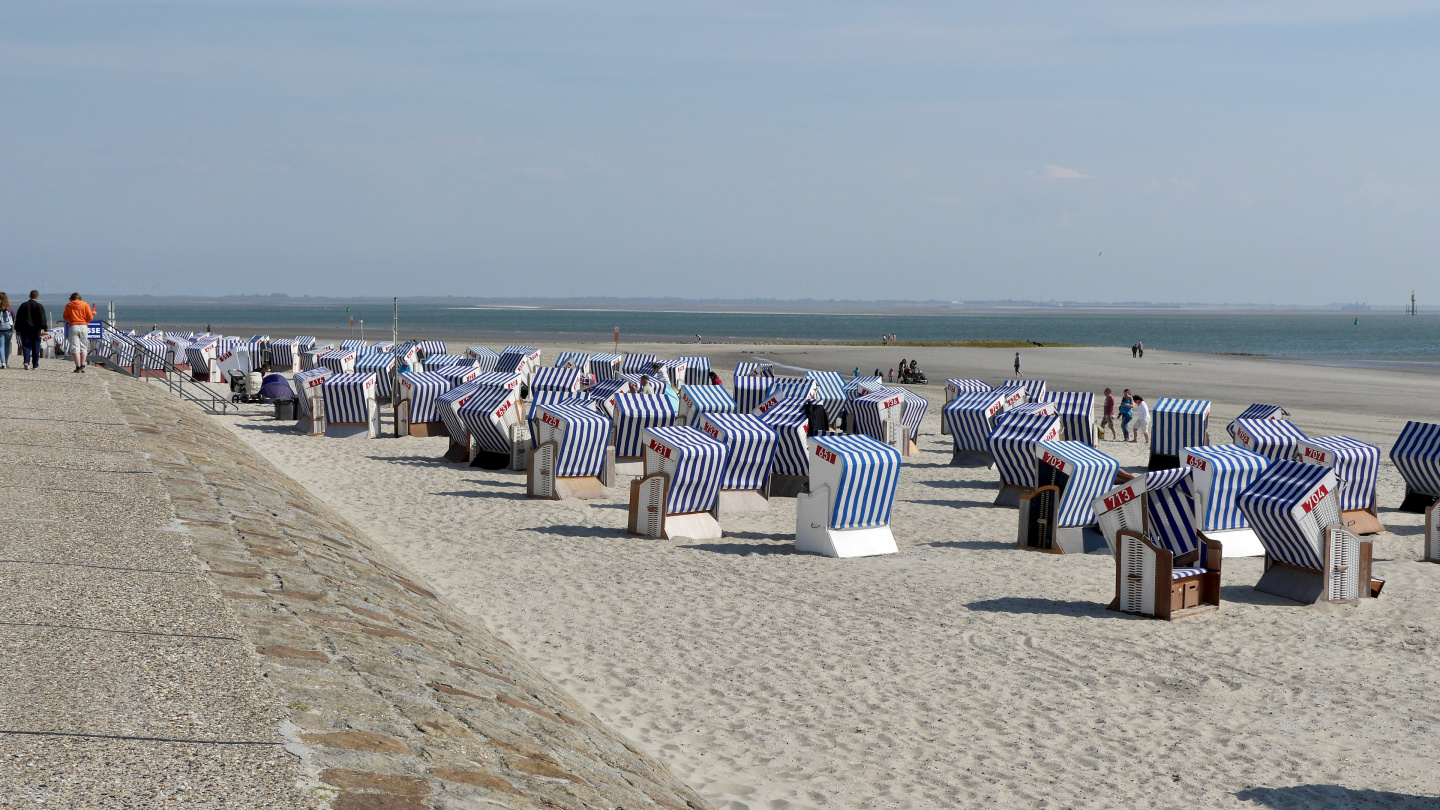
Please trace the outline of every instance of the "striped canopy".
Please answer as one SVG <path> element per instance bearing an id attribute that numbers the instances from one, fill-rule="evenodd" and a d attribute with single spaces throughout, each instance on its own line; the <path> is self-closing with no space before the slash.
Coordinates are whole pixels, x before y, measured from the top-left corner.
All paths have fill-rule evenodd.
<path id="1" fill-rule="evenodd" d="M 737 364 L 735 373 L 735 377 L 749 377 L 753 376 L 766 377 L 774 377 L 774 366 L 770 363 L 742 362 Z"/>
<path id="2" fill-rule="evenodd" d="M 603 470 L 611 429 L 611 420 L 597 412 L 588 405 L 573 400 L 532 406 L 532 414 L 539 414 L 535 420 L 537 427 L 531 433 L 542 441 L 556 441 L 558 450 L 555 462 L 556 477 L 576 477 L 599 476 Z"/>
<path id="3" fill-rule="evenodd" d="M 325 366 L 338 374 L 346 373 L 345 366 L 350 366 L 352 370 L 356 356 L 354 352 L 349 350 L 340 349 L 326 352 L 316 358 L 317 364 Z"/>
<path id="4" fill-rule="evenodd" d="M 843 386 L 847 401 L 852 401 L 856 398 L 886 387 L 884 380 L 878 376 L 859 376 L 845 382 Z"/>
<path id="5" fill-rule="evenodd" d="M 805 376 L 816 383 L 816 393 L 814 398 L 824 405 L 827 415 L 831 419 L 835 419 L 845 412 L 848 401 L 845 392 L 845 383 L 843 377 L 836 372 L 822 371 L 807 371 Z"/>
<path id="6" fill-rule="evenodd" d="M 202 373 L 209 374 L 211 363 L 216 360 L 217 352 L 217 341 L 213 338 L 206 338 L 189 344 L 185 350 L 185 356 L 192 370 L 198 374 Z"/>
<path id="7" fill-rule="evenodd" d="M 531 447 L 538 447 L 539 443 L 538 434 L 536 430 L 536 421 L 538 417 L 537 408 L 543 405 L 557 405 L 563 403 L 577 403 L 589 408 L 590 402 L 587 394 L 576 391 L 544 391 L 534 393 L 530 403 L 527 418 L 531 436 Z"/>
<path id="8" fill-rule="evenodd" d="M 156 370 L 163 369 L 168 359 L 170 348 L 165 341 L 157 339 L 142 339 L 138 341 L 141 349 L 141 357 L 138 363 L 141 369 Z"/>
<path id="9" fill-rule="evenodd" d="M 369 352 L 358 356 L 355 363 L 355 373 L 371 373 L 375 375 L 377 396 L 387 398 L 391 397 L 393 393 L 393 386 L 392 373 L 395 366 L 395 357 L 389 353 Z"/>
<path id="10" fill-rule="evenodd" d="M 1401 432 L 1390 452 L 1391 461 L 1400 473 L 1409 490 L 1433 496 L 1440 496 L 1440 424 L 1410 421 Z"/>
<path id="11" fill-rule="evenodd" d="M 399 375 L 401 396 L 410 402 L 409 419 L 410 423 L 423 423 L 437 421 L 439 418 L 434 399 L 452 388 L 451 380 L 437 373 L 427 372 L 403 372 Z"/>
<path id="12" fill-rule="evenodd" d="M 339 347 L 343 350 L 354 351 L 358 353 L 370 345 L 367 341 L 355 339 L 349 340 L 342 340 Z"/>
<path id="13" fill-rule="evenodd" d="M 1326 525 L 1340 521 L 1338 502 L 1335 498 L 1336 482 L 1333 470 L 1329 467 L 1286 460 L 1274 463 L 1239 496 L 1239 505 L 1271 559 L 1313 570 L 1323 570 L 1323 530 Z"/>
<path id="14" fill-rule="evenodd" d="M 1094 430 L 1095 426 L 1094 409 L 1095 394 L 1091 392 L 1074 392 L 1048 391 L 1045 396 L 1047 401 L 1055 405 L 1057 414 L 1061 418 L 1067 440 L 1081 441 L 1094 446 L 1096 439 Z"/>
<path id="15" fill-rule="evenodd" d="M 836 530 L 884 526 L 890 523 L 901 463 L 900 453 L 894 448 L 865 435 L 825 435 L 808 439 L 812 449 L 809 454 L 814 460 L 810 474 L 812 492 L 819 484 L 831 485 L 831 501 L 830 528 Z"/>
<path id="16" fill-rule="evenodd" d="M 610 401 L 617 393 L 629 390 L 629 381 L 619 378 L 609 378 L 600 380 L 585 393 L 605 414 L 613 415 L 613 405 Z"/>
<path id="17" fill-rule="evenodd" d="M 1258 403 L 1253 403 L 1239 414 L 1236 420 L 1232 420 L 1226 427 L 1227 432 L 1235 442 L 1237 422 L 1242 419 L 1261 420 L 1285 420 L 1289 418 L 1289 414 L 1285 409 L 1278 406 Z"/>
<path id="18" fill-rule="evenodd" d="M 979 392 L 960 393 L 942 409 L 942 417 L 952 437 L 954 451 L 984 452 L 989 450 L 988 437 L 995 427 L 998 416 L 1004 412 L 1005 393 L 995 390 Z"/>
<path id="19" fill-rule="evenodd" d="M 886 413 L 898 406 L 898 418 L 903 424 L 906 405 L 906 392 L 900 389 L 887 388 L 854 399 L 850 404 L 850 411 L 853 420 L 852 433 L 869 436 L 878 440 L 884 442 L 886 435 L 883 423 Z"/>
<path id="20" fill-rule="evenodd" d="M 740 412 L 751 413 L 763 402 L 770 383 L 770 378 L 766 376 L 741 376 L 737 375 L 734 379 L 734 399 Z"/>
<path id="21" fill-rule="evenodd" d="M 995 416 L 995 423 L 997 427 L 1013 417 L 1036 415 L 1056 415 L 1058 410 L 1055 404 L 1051 402 L 1026 402 L 1016 405 Z"/>
<path id="22" fill-rule="evenodd" d="M 1152 414 L 1151 449 L 1152 453 L 1164 455 L 1179 455 L 1183 448 L 1197 447 L 1207 444 L 1206 434 L 1211 403 L 1206 400 L 1188 400 L 1167 397 L 1161 399 L 1154 405 Z"/>
<path id="23" fill-rule="evenodd" d="M 610 379 L 618 376 L 620 364 L 622 360 L 620 355 L 604 353 L 594 353 L 589 356 L 590 372 L 600 380 Z"/>
<path id="24" fill-rule="evenodd" d="M 560 369 L 573 369 L 589 374 L 590 353 L 569 351 L 563 351 L 558 354 L 554 367 Z"/>
<path id="25" fill-rule="evenodd" d="M 1027 414 L 1008 419 L 993 430 L 988 438 L 987 444 L 992 455 L 1002 484 L 1034 488 L 1037 484 L 1037 473 L 1035 447 L 1038 442 L 1063 439 L 1061 422 L 1057 416 L 1044 414 Z"/>
<path id="26" fill-rule="evenodd" d="M 532 392 L 546 391 L 569 392 L 575 392 L 579 390 L 580 384 L 580 370 L 567 368 L 542 368 L 536 370 L 531 378 L 530 387 Z"/>
<path id="27" fill-rule="evenodd" d="M 310 400 L 313 394 L 312 389 L 321 387 L 325 380 L 333 374 L 330 369 L 323 367 L 299 372 L 292 376 L 292 388 L 297 392 L 302 413 L 311 416 L 311 409 Z"/>
<path id="28" fill-rule="evenodd" d="M 686 413 L 692 426 L 700 413 L 737 413 L 738 406 L 734 398 L 722 386 L 710 385 L 686 385 L 679 392 L 682 412 Z"/>
<path id="29" fill-rule="evenodd" d="M 642 353 L 629 353 L 624 356 L 621 367 L 621 372 L 629 374 L 641 374 L 654 375 L 654 365 L 658 360 L 656 354 Z"/>
<path id="30" fill-rule="evenodd" d="M 293 346 L 300 350 L 304 350 L 314 348 L 317 344 L 317 338 L 313 336 L 296 336 L 293 340 Z"/>
<path id="31" fill-rule="evenodd" d="M 496 371 L 501 355 L 488 347 L 468 346 L 465 355 L 475 360 L 475 365 L 486 372 Z"/>
<path id="32" fill-rule="evenodd" d="M 687 385 L 710 385 L 710 375 L 711 367 L 709 358 L 700 356 L 682 356 L 677 359 L 687 365 L 684 382 Z"/>
<path id="33" fill-rule="evenodd" d="M 1305 439 L 1297 445 L 1299 460 L 1306 463 L 1319 464 L 1333 468 L 1339 485 L 1339 500 L 1341 510 L 1354 510 L 1369 509 L 1375 506 L 1378 481 L 1378 470 L 1381 452 L 1379 447 L 1344 436 L 1331 436 Z"/>
<path id="34" fill-rule="evenodd" d="M 389 353 L 393 351 L 395 344 L 390 341 L 378 341 L 367 348 L 365 353 L 375 352 L 376 353 Z"/>
<path id="35" fill-rule="evenodd" d="M 521 381 L 521 375 L 515 373 L 495 372 L 479 373 L 472 381 L 491 388 L 518 389 Z"/>
<path id="36" fill-rule="evenodd" d="M 1201 530 L 1209 532 L 1239 529 L 1248 527 L 1244 514 L 1238 507 L 1238 495 L 1263 473 L 1270 461 L 1237 445 L 1183 447 L 1180 454 L 1181 461 L 1194 469 L 1195 513 Z"/>
<path id="37" fill-rule="evenodd" d="M 1298 442 L 1303 441 L 1307 438 L 1293 423 L 1285 420 L 1259 419 L 1237 419 L 1233 424 L 1235 428 L 1233 435 L 1236 443 L 1273 461 L 1293 460 L 1297 451 Z"/>
<path id="38" fill-rule="evenodd" d="M 781 398 L 811 400 L 816 398 L 817 386 L 814 381 L 806 377 L 772 377 L 765 394 L 766 398 L 776 397 Z"/>
<path id="39" fill-rule="evenodd" d="M 435 408 L 440 420 L 444 423 L 449 434 L 456 443 L 462 443 L 466 441 L 467 428 L 458 415 L 459 408 L 479 391 L 496 390 L 491 386 L 485 386 L 474 379 L 455 386 L 435 397 Z"/>
<path id="40" fill-rule="evenodd" d="M 450 381 L 451 386 L 471 381 L 482 374 L 477 367 L 466 365 L 449 365 L 433 369 L 427 369 L 427 373 L 435 374 Z"/>
<path id="41" fill-rule="evenodd" d="M 711 510 L 716 506 L 727 453 L 726 445 L 694 428 L 685 426 L 647 427 L 643 433 L 643 441 L 646 448 L 646 474 L 658 471 L 652 467 L 652 461 L 659 459 L 659 468 L 671 474 L 666 499 L 666 514 L 679 514 Z"/>
<path id="42" fill-rule="evenodd" d="M 948 397 L 952 399 L 957 395 L 967 393 L 978 393 L 993 390 L 992 386 L 980 380 L 972 379 L 946 379 L 946 389 Z"/>
<path id="43" fill-rule="evenodd" d="M 1199 548 L 1199 540 L 1195 525 L 1192 467 L 1186 466 L 1147 473 L 1118 485 L 1092 502 L 1092 507 L 1098 516 L 1117 510 L 1121 510 L 1139 498 L 1144 509 L 1144 532 L 1150 540 L 1178 557 Z M 1140 531 L 1141 526 L 1131 525 L 1130 530 Z"/>
<path id="44" fill-rule="evenodd" d="M 725 444 L 727 451 L 719 488 L 727 490 L 757 490 L 765 487 L 774 465 L 778 441 L 778 433 L 757 416 L 746 413 L 703 413 L 697 426 L 701 432 Z"/>
<path id="45" fill-rule="evenodd" d="M 908 427 L 910 439 L 917 440 L 922 422 L 930 404 L 926 398 L 905 389 L 898 389 L 903 391 L 906 403 L 901 421 Z"/>
<path id="46" fill-rule="evenodd" d="M 322 384 L 326 422 L 330 424 L 368 423 L 376 403 L 375 376 L 369 373 L 337 373 L 326 378 Z"/>
<path id="47" fill-rule="evenodd" d="M 427 362 L 430 356 L 447 354 L 448 350 L 445 342 L 437 340 L 425 340 L 417 342 L 418 348 L 424 355 Z"/>
<path id="48" fill-rule="evenodd" d="M 500 354 L 500 358 L 496 365 L 496 371 L 513 371 L 523 373 L 527 373 L 540 362 L 540 351 L 537 347 L 522 345 L 512 345 L 506 347 Z"/>
<path id="49" fill-rule="evenodd" d="M 619 393 L 614 396 L 614 419 L 616 431 L 616 454 L 618 458 L 635 458 L 643 456 L 643 433 L 647 428 L 672 426 L 676 415 L 675 410 L 667 397 L 660 395 Z"/>
<path id="50" fill-rule="evenodd" d="M 1117 460 L 1082 441 L 1042 441 L 1035 444 L 1034 453 L 1039 462 L 1060 470 L 1068 478 L 1060 493 L 1057 518 L 1059 526 L 1089 526 L 1097 521 L 1092 505 L 1093 500 L 1113 486 L 1120 466 Z"/>
<path id="51" fill-rule="evenodd" d="M 444 367 L 464 365 L 469 366 L 474 364 L 467 361 L 472 359 L 459 355 L 441 353 L 435 353 L 437 354 L 427 355 L 422 362 L 424 366 L 427 370 L 437 370 Z"/>
<path id="52" fill-rule="evenodd" d="M 1045 402 L 1047 391 L 1047 385 L 1045 380 L 1033 379 L 1013 379 L 1002 382 L 996 389 L 1021 389 L 1025 391 L 1029 402 Z"/>
<path id="53" fill-rule="evenodd" d="M 808 432 L 808 417 L 805 411 L 806 402 L 799 400 L 781 400 L 759 416 L 760 420 L 777 433 L 777 441 L 774 474 L 793 476 L 807 476 L 809 471 L 808 452 L 805 444 Z"/>
<path id="54" fill-rule="evenodd" d="M 402 369 L 408 367 L 413 368 L 418 360 L 420 350 L 420 346 L 419 342 L 413 341 L 408 341 L 394 347 L 391 352 L 397 359 L 397 362 Z"/>
<path id="55" fill-rule="evenodd" d="M 467 432 L 479 450 L 494 453 L 508 454 L 513 450 L 508 426 L 514 423 L 516 410 L 518 406 L 518 391 L 514 389 L 480 388 L 455 410 L 456 416 L 464 431 L 462 438 Z"/>

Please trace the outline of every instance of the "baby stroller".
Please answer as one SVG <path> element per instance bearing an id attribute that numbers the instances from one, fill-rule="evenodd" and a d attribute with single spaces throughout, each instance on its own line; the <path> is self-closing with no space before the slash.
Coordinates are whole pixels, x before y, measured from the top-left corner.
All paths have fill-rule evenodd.
<path id="1" fill-rule="evenodd" d="M 243 372 L 239 371 L 232 371 L 230 377 L 231 401 L 237 403 L 263 403 L 262 389 L 263 375 L 258 371 Z"/>

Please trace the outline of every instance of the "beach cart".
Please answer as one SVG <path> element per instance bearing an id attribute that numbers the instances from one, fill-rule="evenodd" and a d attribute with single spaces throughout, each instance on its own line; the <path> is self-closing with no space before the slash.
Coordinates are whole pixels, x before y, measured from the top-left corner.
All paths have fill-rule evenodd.
<path id="1" fill-rule="evenodd" d="M 563 402 L 537 404 L 532 407 L 534 447 L 530 454 L 527 469 L 527 495 L 532 498 L 559 499 L 600 499 L 606 497 L 606 489 L 613 481 L 614 449 L 610 445 L 611 420 L 599 413 L 586 401 L 568 400 Z"/>
<path id="2" fill-rule="evenodd" d="M 1192 468 L 1195 523 L 1208 537 L 1222 541 L 1226 557 L 1261 556 L 1264 552 L 1263 547 L 1238 505 L 1239 495 L 1265 471 L 1271 461 L 1238 445 L 1220 445 L 1182 448 L 1184 466 Z"/>
<path id="3" fill-rule="evenodd" d="M 410 436 L 422 437 L 446 435 L 446 429 L 436 409 L 436 397 L 453 387 L 451 379 L 434 372 L 421 371 L 417 372 L 404 372 L 399 374 L 399 398 L 395 405 L 394 425 L 397 437 Z"/>
<path id="4" fill-rule="evenodd" d="M 1307 438 L 1293 423 L 1285 420 L 1257 419 L 1237 419 L 1234 423 L 1234 443 L 1273 461 L 1295 460 L 1299 444 Z"/>
<path id="5" fill-rule="evenodd" d="M 647 429 L 673 426 L 676 419 L 676 412 L 669 399 L 663 395 L 653 394 L 619 393 L 612 397 L 614 446 L 616 458 L 616 473 L 622 475 L 644 475 L 644 433 Z"/>
<path id="6" fill-rule="evenodd" d="M 355 362 L 355 373 L 369 373 L 375 375 L 377 399 L 387 401 L 392 399 L 395 388 L 395 358 L 391 353 L 375 352 L 358 355 Z"/>
<path id="7" fill-rule="evenodd" d="M 945 404 L 946 406 L 958 396 L 963 394 L 980 393 L 993 390 L 992 386 L 980 380 L 968 379 L 947 379 L 944 390 Z M 950 435 L 950 429 L 943 416 L 943 408 L 942 408 L 941 431 L 942 435 Z"/>
<path id="8" fill-rule="evenodd" d="M 838 424 L 844 416 L 848 402 L 845 391 L 843 378 L 837 372 L 819 371 L 807 371 L 805 376 L 816 382 L 816 392 L 815 399 L 824 406 L 827 417 L 827 427 Z"/>
<path id="9" fill-rule="evenodd" d="M 1080 392 L 1048 391 L 1045 396 L 1045 401 L 1054 405 L 1058 416 L 1060 416 L 1067 440 L 1084 442 L 1094 446 L 1096 441 L 1094 406 L 1095 396 L 1094 392 Z"/>
<path id="10" fill-rule="evenodd" d="M 325 435 L 325 417 L 323 384 L 333 373 L 330 369 L 323 367 L 296 373 L 292 378 L 291 385 L 297 396 L 299 408 L 298 430 L 307 435 Z"/>
<path id="11" fill-rule="evenodd" d="M 691 426 L 647 427 L 642 432 L 644 451 L 643 476 L 631 484 L 628 529 L 631 534 L 672 540 L 681 536 L 698 540 L 718 539 L 723 535 L 716 512 L 727 447 L 722 443 Z"/>
<path id="12" fill-rule="evenodd" d="M 688 385 L 711 385 L 710 379 L 711 367 L 709 358 L 701 356 L 682 356 L 677 359 L 685 364 L 686 368 L 683 384 Z"/>
<path id="13" fill-rule="evenodd" d="M 532 374 L 529 385 L 532 397 L 538 392 L 559 392 L 578 393 L 581 388 L 581 371 L 570 368 L 538 368 Z"/>
<path id="14" fill-rule="evenodd" d="M 735 400 L 723 386 L 707 385 L 686 385 L 679 390 L 679 401 L 678 424 L 685 425 L 697 425 L 700 415 L 707 412 L 724 413 L 738 413 L 738 406 Z"/>
<path id="15" fill-rule="evenodd" d="M 321 387 L 323 400 L 323 434 L 328 437 L 349 438 L 378 438 L 381 430 L 381 420 L 375 376 L 369 373 L 333 373 L 323 380 Z"/>
<path id="16" fill-rule="evenodd" d="M 352 350 L 339 349 L 330 351 L 320 355 L 317 359 L 318 364 L 329 368 L 337 374 L 348 374 L 354 372 L 356 353 Z"/>
<path id="17" fill-rule="evenodd" d="M 1306 438 L 1297 443 L 1297 459 L 1304 463 L 1317 464 L 1333 468 L 1339 483 L 1339 498 L 1342 521 L 1350 532 L 1357 535 L 1368 535 L 1385 531 L 1378 517 L 1378 474 L 1381 452 L 1379 447 L 1344 436 Z"/>
<path id="18" fill-rule="evenodd" d="M 1405 482 L 1406 492 L 1399 511 L 1424 514 L 1426 509 L 1440 500 L 1440 424 L 1409 421 L 1401 432 L 1391 449 L 1390 459 Z"/>
<path id="19" fill-rule="evenodd" d="M 1384 583 L 1371 579 L 1371 543 L 1347 531 L 1341 519 L 1334 468 L 1294 461 L 1276 461 L 1239 496 L 1239 508 L 1245 513 L 1265 549 L 1265 570 L 1254 589 L 1307 604 L 1319 601 L 1352 602 L 1378 595 Z"/>
<path id="20" fill-rule="evenodd" d="M 728 412 L 706 412 L 699 415 L 695 425 L 701 432 L 725 445 L 727 449 L 717 504 L 717 514 L 764 511 L 769 509 L 769 483 L 774 464 L 778 442 L 778 434 L 757 415 Z"/>
<path id="21" fill-rule="evenodd" d="M 599 381 L 619 377 L 622 359 L 620 355 L 604 353 L 594 353 L 590 355 L 589 370 Z"/>
<path id="22" fill-rule="evenodd" d="M 1209 445 L 1208 424 L 1211 403 L 1206 400 L 1195 400 L 1172 398 L 1162 398 L 1153 406 L 1149 470 L 1155 470 L 1179 467 L 1182 463 L 1181 453 L 1183 448 L 1188 448 Z"/>
<path id="23" fill-rule="evenodd" d="M 806 410 L 807 403 L 796 400 L 775 400 L 759 414 L 759 419 L 778 434 L 773 471 L 770 480 L 770 497 L 794 497 L 808 485 L 809 468 L 807 440 L 809 433 L 809 416 Z"/>
<path id="24" fill-rule="evenodd" d="M 948 432 L 952 439 L 952 466 L 988 467 L 994 464 L 987 438 L 995 428 L 999 416 L 1005 412 L 1009 394 L 996 390 L 972 392 L 961 392 L 945 406 L 942 412 L 942 421 L 948 428 Z"/>
<path id="25" fill-rule="evenodd" d="M 1289 420 L 1289 413 L 1282 407 L 1267 404 L 1254 403 L 1241 412 L 1238 417 L 1227 425 L 1226 429 L 1233 442 L 1239 442 L 1236 438 L 1236 429 L 1240 420 Z"/>
<path id="26" fill-rule="evenodd" d="M 907 405 L 905 391 L 898 389 L 882 389 L 853 399 L 850 405 L 852 434 L 866 435 L 894 448 L 904 456 L 912 454 L 909 428 L 904 421 L 904 415 Z"/>
<path id="27" fill-rule="evenodd" d="M 798 551 L 842 558 L 892 554 L 898 551 L 890 525 L 891 516 L 902 459 L 897 450 L 866 435 L 832 435 L 810 437 L 807 441 L 809 488 L 797 495 L 796 520 L 796 547 Z"/>
<path id="28" fill-rule="evenodd" d="M 1000 489 L 994 504 L 1009 507 L 1018 507 L 1021 496 L 1034 490 L 1038 484 L 1035 449 L 1039 443 L 1064 439 L 1060 419 L 1052 414 L 1028 414 L 1007 419 L 993 430 L 987 440 L 1000 480 Z"/>
<path id="29" fill-rule="evenodd" d="M 469 459 L 471 466 L 494 470 L 503 469 L 516 469 L 517 448 L 522 459 L 528 447 L 529 433 L 520 417 L 519 391 L 515 388 L 478 387 L 455 411 L 455 416 L 466 436 L 470 450 Z"/>
<path id="30" fill-rule="evenodd" d="M 1104 536 L 1088 529 L 1098 523 L 1092 504 L 1096 498 L 1114 486 L 1120 466 L 1117 460 L 1082 441 L 1039 441 L 1033 447 L 1036 482 L 1034 489 L 1020 496 L 1018 547 L 1062 554 L 1082 553 L 1103 547 Z M 1087 544 L 1087 533 L 1094 538 Z"/>

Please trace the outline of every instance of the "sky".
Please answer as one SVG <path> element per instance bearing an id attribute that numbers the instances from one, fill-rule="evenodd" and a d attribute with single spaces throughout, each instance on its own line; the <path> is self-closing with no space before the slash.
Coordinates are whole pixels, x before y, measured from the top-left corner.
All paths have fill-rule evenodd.
<path id="1" fill-rule="evenodd" d="M 240 2 L 13 2 L 0 4 L 0 286 L 93 294 L 584 295 L 886 299 L 1402 304 L 1414 287 L 1422 303 L 1440 301 L 1440 4 L 1395 1 L 1038 2 L 669 2 L 538 0 L 523 2 Z"/>

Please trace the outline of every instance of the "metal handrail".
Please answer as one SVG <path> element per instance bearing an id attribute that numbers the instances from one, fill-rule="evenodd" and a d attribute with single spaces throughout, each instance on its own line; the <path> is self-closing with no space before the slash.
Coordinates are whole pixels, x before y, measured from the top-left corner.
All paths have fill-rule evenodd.
<path id="1" fill-rule="evenodd" d="M 228 413 L 234 403 L 217 395 L 207 387 L 193 380 L 190 374 L 177 368 L 166 355 L 159 358 L 162 368 L 166 373 L 164 381 L 171 392 L 213 414 Z M 155 378 L 141 374 L 143 357 L 154 355 L 136 339 L 119 331 L 113 321 L 102 321 L 104 329 L 108 329 L 108 336 L 103 330 L 101 340 L 121 341 L 132 347 L 135 359 L 131 367 L 131 376 L 143 379 L 148 383 Z M 118 373 L 120 368 L 117 362 L 112 370 Z"/>

